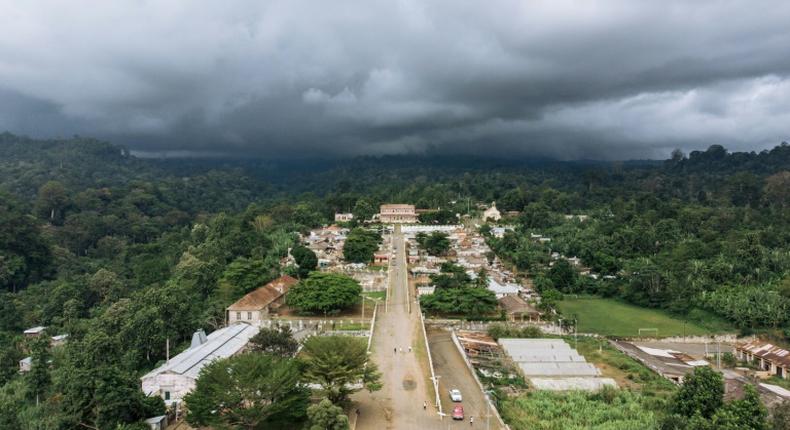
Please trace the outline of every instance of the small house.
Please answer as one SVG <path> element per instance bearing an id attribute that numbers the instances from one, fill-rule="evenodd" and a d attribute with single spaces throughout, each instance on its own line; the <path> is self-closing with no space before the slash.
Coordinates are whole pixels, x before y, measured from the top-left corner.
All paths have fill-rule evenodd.
<path id="1" fill-rule="evenodd" d="M 389 254 L 386 252 L 376 252 L 378 253 L 374 253 L 374 264 L 384 265 L 388 264 L 389 258 Z"/>
<path id="2" fill-rule="evenodd" d="M 488 281 L 487 289 L 491 291 L 496 295 L 497 299 L 510 295 L 518 295 L 522 289 L 519 285 L 507 283 L 504 284 L 499 282 L 492 278 L 489 278 Z"/>
<path id="3" fill-rule="evenodd" d="M 32 367 L 32 358 L 33 357 L 29 356 L 19 361 L 19 372 L 21 373 L 25 373 L 30 371 Z"/>
<path id="4" fill-rule="evenodd" d="M 23 334 L 27 337 L 37 337 L 43 333 L 47 327 L 43 326 L 37 326 L 24 330 Z"/>
<path id="5" fill-rule="evenodd" d="M 348 222 L 352 220 L 353 220 L 353 214 L 351 213 L 335 213 L 335 214 L 334 218 L 335 222 Z"/>
<path id="6" fill-rule="evenodd" d="M 540 321 L 540 312 L 518 295 L 507 295 L 498 299 L 501 309 L 504 310 L 510 321 Z"/>

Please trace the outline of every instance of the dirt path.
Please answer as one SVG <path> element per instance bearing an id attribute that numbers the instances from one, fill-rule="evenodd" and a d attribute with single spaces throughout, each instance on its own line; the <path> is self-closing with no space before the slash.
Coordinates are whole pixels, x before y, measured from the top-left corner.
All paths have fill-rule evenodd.
<path id="1" fill-rule="evenodd" d="M 407 284 L 405 244 L 398 225 L 392 237 L 395 258 L 391 261 L 389 271 L 389 292 L 386 306 L 380 307 L 373 340 L 372 358 L 377 363 L 382 374 L 383 387 L 381 391 L 371 394 L 364 391 L 356 394 L 354 398 L 360 411 L 360 416 L 356 426 L 356 430 L 413 429 L 445 429 L 449 420 L 440 421 L 433 404 L 433 397 L 425 394 L 430 392 L 430 375 L 425 372 L 426 367 L 420 364 L 416 348 L 421 339 L 421 332 L 417 311 L 411 304 Z M 426 400 L 429 404 L 427 410 L 423 410 L 423 404 Z"/>

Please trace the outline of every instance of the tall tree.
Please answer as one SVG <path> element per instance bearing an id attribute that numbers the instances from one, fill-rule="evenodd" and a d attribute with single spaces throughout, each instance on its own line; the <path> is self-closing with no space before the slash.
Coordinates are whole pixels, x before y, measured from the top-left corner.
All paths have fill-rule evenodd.
<path id="1" fill-rule="evenodd" d="M 754 386 L 746 384 L 744 398 L 731 401 L 719 409 L 714 415 L 712 419 L 713 427 L 718 430 L 765 430 L 767 423 L 767 412 Z"/>
<path id="2" fill-rule="evenodd" d="M 31 351 L 31 369 L 27 376 L 28 386 L 28 391 L 31 398 L 35 399 L 37 403 L 45 394 L 51 382 L 50 369 L 50 349 L 49 337 L 45 335 L 42 335 L 32 340 Z"/>
<path id="3" fill-rule="evenodd" d="M 285 422 L 297 422 L 304 418 L 309 400 L 309 392 L 299 381 L 300 376 L 298 366 L 294 360 L 257 353 L 247 353 L 215 361 L 203 368 L 197 381 L 195 389 L 183 398 L 189 410 L 187 420 L 190 424 L 200 426 L 210 426 L 217 429 L 244 429 L 253 430 L 265 425 L 274 425 Z"/>
<path id="4" fill-rule="evenodd" d="M 302 245 L 298 245 L 292 249 L 291 253 L 298 267 L 298 277 L 302 279 L 308 276 L 310 272 L 315 271 L 318 265 L 318 260 L 316 254 L 310 249 Z"/>
<path id="5" fill-rule="evenodd" d="M 349 262 L 358 263 L 369 263 L 373 261 L 373 256 L 379 245 L 382 239 L 378 233 L 359 228 L 354 228 L 348 235 L 344 244 L 343 251 L 344 259 Z"/>
<path id="6" fill-rule="evenodd" d="M 688 418 L 698 415 L 706 419 L 710 419 L 723 404 L 724 387 L 724 383 L 722 375 L 709 367 L 696 367 L 693 372 L 685 378 L 683 384 L 673 397 L 671 408 L 672 412 Z"/>
<path id="7" fill-rule="evenodd" d="M 350 395 L 360 390 L 360 384 L 371 392 L 381 389 L 380 378 L 375 362 L 369 361 L 366 342 L 359 338 L 343 336 L 312 336 L 305 343 L 298 359 L 303 363 L 304 369 L 303 377 L 306 381 L 320 385 L 325 396 L 335 404 L 341 404 L 348 401 Z"/>
<path id="8" fill-rule="evenodd" d="M 293 357 L 298 349 L 298 343 L 294 338 L 290 326 L 285 325 L 279 326 L 272 328 L 268 328 L 264 327 L 254 336 L 250 340 L 249 346 L 252 351 L 260 352 L 282 357 Z"/>
<path id="9" fill-rule="evenodd" d="M 312 272 L 307 279 L 301 281 L 290 289 L 286 299 L 288 305 L 307 312 L 334 313 L 352 306 L 359 302 L 362 289 L 357 281 L 346 275 L 335 273 Z"/>

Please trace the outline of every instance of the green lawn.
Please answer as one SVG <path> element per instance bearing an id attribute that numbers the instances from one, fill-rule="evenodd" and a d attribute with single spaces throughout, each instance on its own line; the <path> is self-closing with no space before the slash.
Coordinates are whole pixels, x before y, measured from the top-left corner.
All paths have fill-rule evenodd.
<path id="1" fill-rule="evenodd" d="M 363 292 L 362 294 L 367 297 L 370 298 L 384 301 L 386 297 L 386 291 L 376 291 L 374 292 Z"/>
<path id="2" fill-rule="evenodd" d="M 684 328 L 684 320 L 673 316 L 660 310 L 639 307 L 611 299 L 595 298 L 581 298 L 577 299 L 566 299 L 557 304 L 565 318 L 571 318 L 574 314 L 578 317 L 579 332 L 588 333 L 595 333 L 608 336 L 635 337 L 639 335 L 639 328 L 657 328 L 659 337 L 691 335 L 703 335 L 729 331 L 733 329 L 719 319 L 711 316 L 708 321 L 687 321 Z M 655 332 L 646 332 L 642 335 L 649 336 L 655 336 Z"/>

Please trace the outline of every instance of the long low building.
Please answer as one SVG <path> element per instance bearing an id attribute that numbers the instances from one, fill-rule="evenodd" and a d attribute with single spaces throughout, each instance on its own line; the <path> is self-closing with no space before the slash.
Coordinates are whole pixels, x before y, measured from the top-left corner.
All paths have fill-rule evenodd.
<path id="1" fill-rule="evenodd" d="M 790 379 L 790 351 L 763 341 L 756 340 L 748 343 L 736 345 L 736 352 L 738 359 L 750 362 L 757 362 L 762 370 L 784 379 Z"/>
<path id="2" fill-rule="evenodd" d="M 531 383 L 536 389 L 561 391 L 572 390 L 583 390 L 594 391 L 606 386 L 617 386 L 612 378 L 603 378 L 599 369 L 590 363 L 566 342 L 560 339 L 537 339 L 501 338 L 498 342 L 520 370 L 523 375 L 529 379 Z"/>
<path id="3" fill-rule="evenodd" d="M 244 323 L 238 323 L 219 329 L 206 336 L 201 330 L 194 334 L 190 348 L 173 357 L 164 364 L 148 373 L 141 378 L 143 392 L 150 396 L 161 396 L 168 405 L 178 401 L 195 388 L 196 381 L 202 368 L 215 360 L 230 357 L 242 351 L 250 339 L 260 331 L 258 327 Z"/>

